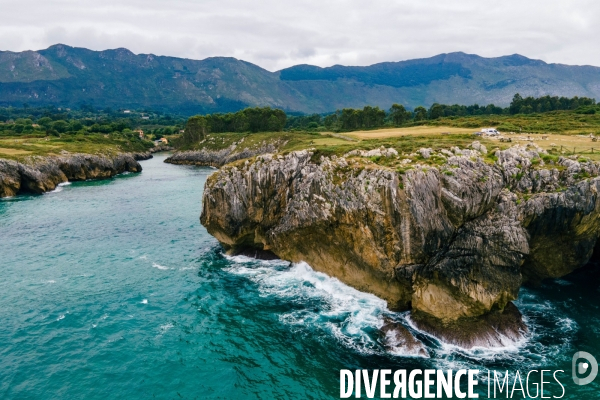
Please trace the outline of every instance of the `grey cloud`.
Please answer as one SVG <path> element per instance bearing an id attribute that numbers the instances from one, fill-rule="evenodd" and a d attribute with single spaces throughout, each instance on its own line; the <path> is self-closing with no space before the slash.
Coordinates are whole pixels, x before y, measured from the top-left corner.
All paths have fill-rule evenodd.
<path id="1" fill-rule="evenodd" d="M 551 62 L 600 65 L 600 54 L 594 51 L 600 28 L 596 22 L 600 14 L 600 3 L 586 0 L 559 1 L 555 0 L 507 0 L 500 2 L 467 0 L 450 2 L 439 0 L 420 1 L 342 0 L 325 1 L 307 0 L 288 1 L 192 0 L 108 0 L 104 1 L 36 0 L 9 1 L 0 0 L 4 23 L 0 27 L 0 46 L 5 50 L 41 49 L 58 42 L 99 50 L 124 46 L 136 53 L 150 53 L 199 59 L 214 56 L 231 56 L 247 60 L 270 70 L 275 70 L 299 63 L 327 66 L 333 64 L 366 65 L 378 62 L 424 57 L 446 52 L 461 51 L 487 56 L 498 56 L 517 53 Z"/>

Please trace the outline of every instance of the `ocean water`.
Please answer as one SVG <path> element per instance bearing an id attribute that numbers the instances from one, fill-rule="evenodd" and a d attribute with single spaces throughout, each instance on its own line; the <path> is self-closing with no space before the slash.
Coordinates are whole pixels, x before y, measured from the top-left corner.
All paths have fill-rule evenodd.
<path id="1" fill-rule="evenodd" d="M 21 196 L 0 201 L 0 399 L 318 399 L 339 398 L 339 369 L 480 368 L 481 398 L 487 398 L 486 370 L 525 372 L 533 369 L 566 370 L 560 380 L 566 387 L 565 398 L 594 399 L 600 397 L 600 378 L 588 386 L 575 386 L 571 379 L 571 356 L 577 351 L 588 351 L 600 359 L 600 268 L 587 268 L 561 280 L 546 282 L 542 287 L 522 289 L 518 302 L 531 331 L 526 339 L 502 349 L 479 349 L 468 351 L 440 344 L 436 339 L 412 330 L 427 345 L 430 359 L 385 350 L 379 330 L 386 315 L 410 327 L 405 314 L 389 313 L 384 302 L 373 295 L 362 293 L 313 270 L 307 264 L 224 256 L 217 242 L 199 223 L 203 185 L 213 169 L 163 164 L 164 154 L 143 162 L 144 172 L 98 182 L 82 182 L 60 186 L 56 191 L 40 196 Z M 552 395 L 561 395 L 560 387 L 550 385 Z"/>

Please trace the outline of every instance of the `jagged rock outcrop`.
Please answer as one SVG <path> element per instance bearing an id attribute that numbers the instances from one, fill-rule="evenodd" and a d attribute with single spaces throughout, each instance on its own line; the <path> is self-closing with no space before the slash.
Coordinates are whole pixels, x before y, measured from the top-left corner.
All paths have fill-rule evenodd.
<path id="1" fill-rule="evenodd" d="M 38 194 L 53 190 L 62 182 L 92 179 L 105 179 L 124 172 L 141 172 L 142 168 L 138 161 L 148 159 L 153 156 L 149 153 L 123 153 L 111 157 L 106 156 L 83 154 L 70 154 L 61 156 L 35 157 L 29 159 L 27 163 L 23 163 L 0 159 L 0 197 L 10 197 L 22 192 L 38 193 Z"/>
<path id="2" fill-rule="evenodd" d="M 450 343 L 463 348 L 470 349 L 475 347 L 492 348 L 513 346 L 521 340 L 528 329 L 522 319 L 522 315 L 513 303 L 508 303 L 503 310 L 494 310 L 478 318 L 461 318 L 457 320 L 443 323 L 427 314 L 415 312 L 411 314 L 410 320 L 416 328 L 433 336 L 446 343 Z M 408 343 L 414 343 L 414 339 Z"/>
<path id="3" fill-rule="evenodd" d="M 164 162 L 173 164 L 186 165 L 191 165 L 220 167 L 224 165 L 235 161 L 257 156 L 257 155 L 273 153 L 284 143 L 277 141 L 274 143 L 268 143 L 264 142 L 257 146 L 251 147 L 243 147 L 243 138 L 238 142 L 234 143 L 230 146 L 220 150 L 212 150 L 205 148 L 199 150 L 178 152 L 167 158 Z"/>
<path id="4" fill-rule="evenodd" d="M 148 150 L 149 153 L 153 153 L 167 151 L 174 151 L 175 149 L 174 147 L 162 144 L 163 145 L 156 145 Z"/>
<path id="5" fill-rule="evenodd" d="M 424 344 L 413 336 L 409 330 L 401 324 L 386 318 L 384 324 L 380 330 L 382 336 L 382 342 L 387 351 L 406 356 L 413 356 L 429 358 L 429 354 Z"/>
<path id="6" fill-rule="evenodd" d="M 565 275 L 588 262 L 600 234 L 599 168 L 596 163 L 561 158 L 545 166 L 542 158 L 544 151 L 535 147 L 516 146 L 493 154 L 497 160 L 485 159 L 486 147 L 476 144 L 470 149 L 453 148 L 435 155 L 447 159 L 442 166 L 417 164 L 405 174 L 350 158 L 322 158 L 314 163 L 312 151 L 305 150 L 283 155 L 265 155 L 224 167 L 209 178 L 205 188 L 201 222 L 231 253 L 251 248 L 270 251 L 283 259 L 308 262 L 315 269 L 329 274 L 360 290 L 373 293 L 386 300 L 391 309 L 413 311 L 449 327 L 457 321 L 497 313 L 498 326 L 507 327 L 506 336 L 510 337 L 522 327 L 517 320 L 511 324 L 504 319 L 518 314 L 509 311 L 522 283 Z M 470 338 L 462 338 L 463 343 L 475 343 Z M 432 158 L 434 150 L 426 149 Z M 422 323 L 431 328 L 435 323 Z"/>

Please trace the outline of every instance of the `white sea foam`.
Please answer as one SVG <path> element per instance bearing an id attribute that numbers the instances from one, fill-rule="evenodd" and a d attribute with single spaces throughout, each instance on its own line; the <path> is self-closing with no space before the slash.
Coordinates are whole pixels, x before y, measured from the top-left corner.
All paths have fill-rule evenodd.
<path id="1" fill-rule="evenodd" d="M 515 355 L 519 354 L 528 341 L 527 338 L 522 338 L 518 340 L 514 340 L 502 335 L 500 335 L 501 346 L 488 347 L 478 346 L 468 349 L 458 346 L 441 342 L 441 348 L 440 352 L 448 354 L 456 353 L 460 353 L 470 358 L 475 359 L 497 360 L 510 358 L 513 359 Z"/>
<path id="2" fill-rule="evenodd" d="M 558 279 L 554 281 L 557 284 L 563 286 L 568 286 L 573 285 L 573 283 L 562 279 Z"/>
<path id="3" fill-rule="evenodd" d="M 53 284 L 57 282 L 54 280 L 49 280 L 44 283 L 46 283 Z"/>
<path id="4" fill-rule="evenodd" d="M 159 332 L 158 336 L 162 336 L 163 335 L 169 330 L 175 326 L 171 323 L 167 323 L 162 325 L 159 328 Z"/>
<path id="5" fill-rule="evenodd" d="M 61 314 L 57 319 L 57 321 L 59 321 L 65 318 L 65 314 Z"/>
<path id="6" fill-rule="evenodd" d="M 164 331 L 165 331 L 172 328 L 173 327 L 175 326 L 171 323 L 166 323 L 168 324 L 164 324 L 160 326 L 160 329 Z"/>
<path id="7" fill-rule="evenodd" d="M 224 255 L 225 258 L 232 262 L 240 264 L 250 264 L 254 265 L 258 264 L 268 266 L 289 266 L 291 262 L 287 261 L 278 259 L 272 260 L 262 260 L 242 255 L 238 255 L 234 256 Z"/>
<path id="8" fill-rule="evenodd" d="M 147 299 L 143 299 L 141 302 L 141 304 L 148 304 L 148 300 Z"/>
<path id="9" fill-rule="evenodd" d="M 167 270 L 172 269 L 166 266 L 161 265 L 157 263 L 153 263 L 153 267 L 158 269 L 161 270 Z"/>
<path id="10" fill-rule="evenodd" d="M 302 262 L 285 269 L 280 268 L 290 266 L 289 262 L 278 260 L 273 261 L 257 260 L 242 256 L 228 257 L 235 264 L 227 270 L 232 273 L 245 276 L 258 284 L 262 296 L 276 296 L 296 302 L 316 301 L 320 303 L 318 307 L 311 307 L 282 314 L 279 319 L 284 323 L 301 327 L 311 327 L 325 329 L 344 344 L 361 352 L 366 353 L 381 352 L 381 347 L 373 337 L 373 333 L 383 325 L 383 313 L 388 312 L 385 301 L 371 294 L 361 292 L 344 284 L 337 279 L 315 271 L 306 263 Z"/>
<path id="11" fill-rule="evenodd" d="M 563 318 L 558 318 L 557 323 L 558 326 L 562 329 L 563 333 L 566 332 L 576 332 L 579 328 L 578 324 L 573 320 L 569 318 L 565 317 Z"/>
<path id="12" fill-rule="evenodd" d="M 61 182 L 63 183 L 59 183 L 54 190 L 47 192 L 48 193 L 58 193 L 62 191 L 64 186 L 72 185 L 71 184 L 71 182 Z"/>

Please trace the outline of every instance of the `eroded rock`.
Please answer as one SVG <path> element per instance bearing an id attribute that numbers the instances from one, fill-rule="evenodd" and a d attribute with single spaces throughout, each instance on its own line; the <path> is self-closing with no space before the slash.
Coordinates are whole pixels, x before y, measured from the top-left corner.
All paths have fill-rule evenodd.
<path id="1" fill-rule="evenodd" d="M 61 182 L 94 179 L 105 179 L 124 172 L 139 172 L 143 169 L 137 161 L 153 157 L 150 153 L 123 153 L 111 157 L 85 154 L 66 154 L 61 156 L 35 157 L 31 159 L 26 163 L 21 163 L 5 160 L 0 160 L 0 197 L 13 196 L 22 192 L 27 192 L 39 194 L 54 190 Z"/>
<path id="2" fill-rule="evenodd" d="M 430 356 L 424 344 L 420 340 L 416 339 L 412 333 L 403 325 L 390 319 L 386 319 L 381 330 L 383 336 L 382 341 L 387 351 L 393 354 L 405 356 L 412 356 L 429 358 Z"/>
<path id="3" fill-rule="evenodd" d="M 528 328 L 523 321 L 521 313 L 513 303 L 508 303 L 503 311 L 496 310 L 476 318 L 463 318 L 449 322 L 444 322 L 422 313 L 414 313 L 410 318 L 416 328 L 433 336 L 444 343 L 454 345 L 466 349 L 472 349 L 476 347 L 489 348 L 509 347 L 513 346 L 523 339 L 528 332 Z"/>

